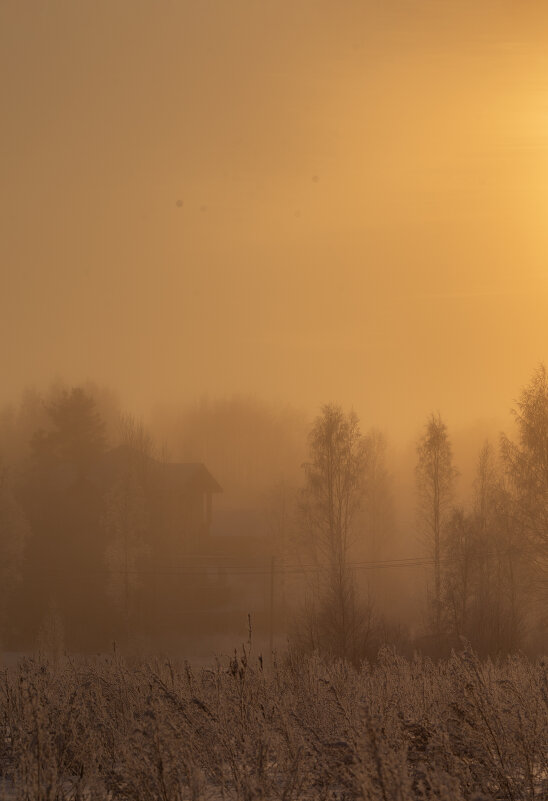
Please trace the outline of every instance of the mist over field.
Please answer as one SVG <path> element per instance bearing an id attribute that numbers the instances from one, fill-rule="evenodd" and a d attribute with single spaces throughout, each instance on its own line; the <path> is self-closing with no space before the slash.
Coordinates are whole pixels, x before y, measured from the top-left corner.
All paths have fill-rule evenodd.
<path id="1" fill-rule="evenodd" d="M 548 798 L 548 237 L 548 6 L 535 0 L 384 0 L 203 0 L 80 0 L 2 0 L 0 18 L 0 796 L 21 801 L 275 799 L 534 801 Z"/>

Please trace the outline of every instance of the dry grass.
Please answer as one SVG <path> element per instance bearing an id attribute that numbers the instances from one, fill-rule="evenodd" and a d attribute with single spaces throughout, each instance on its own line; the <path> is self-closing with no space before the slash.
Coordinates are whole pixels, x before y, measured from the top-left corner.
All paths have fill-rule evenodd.
<path id="1" fill-rule="evenodd" d="M 4 672 L 0 692 L 0 764 L 6 796 L 19 799 L 105 799 L 181 801 L 185 799 L 366 799 L 388 801 L 434 798 L 449 801 L 464 799 L 548 799 L 548 679 L 546 662 L 516 657 L 498 664 L 479 661 L 468 651 L 437 664 L 418 658 L 410 662 L 384 650 L 376 664 L 357 671 L 343 663 L 327 664 L 317 658 L 292 659 L 267 670 L 244 649 L 231 660 L 194 672 L 186 665 L 163 660 L 130 664 L 115 656 L 87 661 L 65 659 L 56 665 L 45 660 L 24 660 L 17 669 Z"/>

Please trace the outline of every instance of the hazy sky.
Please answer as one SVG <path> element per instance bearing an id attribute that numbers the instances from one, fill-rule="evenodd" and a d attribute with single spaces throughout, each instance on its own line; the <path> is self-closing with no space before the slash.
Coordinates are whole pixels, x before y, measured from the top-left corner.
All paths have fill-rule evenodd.
<path id="1" fill-rule="evenodd" d="M 354 405 L 364 420 L 399 432 L 415 431 L 431 409 L 439 409 L 451 424 L 505 413 L 538 362 L 548 357 L 548 3 L 527 1 L 265 0 L 2 0 L 0 7 L 0 220 L 0 357 L 3 397 L 58 376 L 74 382 L 90 379 L 113 386 L 131 406 L 143 410 L 156 401 L 249 392 L 314 408 L 330 400 Z"/>

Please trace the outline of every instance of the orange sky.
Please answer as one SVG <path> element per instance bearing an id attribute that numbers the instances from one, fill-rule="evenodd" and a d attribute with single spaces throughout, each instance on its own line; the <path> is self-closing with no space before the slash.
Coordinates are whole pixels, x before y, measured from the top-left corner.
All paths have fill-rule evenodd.
<path id="1" fill-rule="evenodd" d="M 80 0 L 3 0 L 0 6 L 0 170 L 0 329 L 1 399 L 11 397 L 29 383 L 42 385 L 57 375 L 74 382 L 90 379 L 113 386 L 132 409 L 146 411 L 153 402 L 240 393 L 290 401 L 312 410 L 329 400 L 355 405 L 366 427 L 375 423 L 398 434 L 416 432 L 431 409 L 438 409 L 454 426 L 485 417 L 503 417 L 537 363 L 548 358 L 548 3 L 540 2 L 309 0 Z"/>

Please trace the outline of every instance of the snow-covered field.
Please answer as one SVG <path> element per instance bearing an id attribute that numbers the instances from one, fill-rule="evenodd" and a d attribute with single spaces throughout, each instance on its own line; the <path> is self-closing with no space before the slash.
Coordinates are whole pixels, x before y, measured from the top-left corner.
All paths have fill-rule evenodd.
<path id="1" fill-rule="evenodd" d="M 254 654 L 243 650 L 236 656 L 199 669 L 164 660 L 130 663 L 113 656 L 88 660 L 67 658 L 56 665 L 27 658 L 4 669 L 0 685 L 0 799 L 117 799 L 179 801 L 186 799 L 367 799 L 383 801 L 435 798 L 444 801 L 502 799 L 512 801 L 548 799 L 548 663 L 515 657 L 496 665 L 479 661 L 468 651 L 437 664 L 421 659 L 407 661 L 385 650 L 376 664 L 357 671 L 342 663 L 328 664 L 316 658 L 297 658 L 267 669 Z"/>

